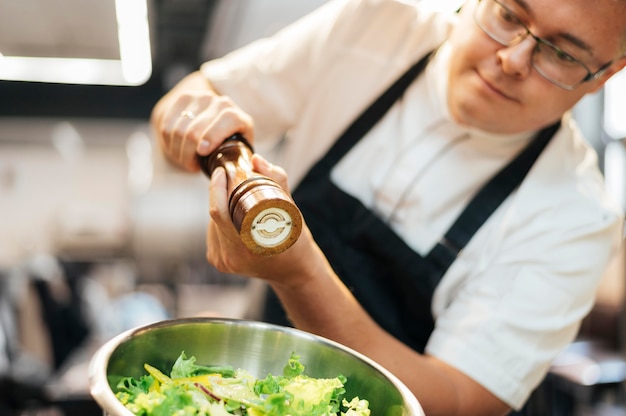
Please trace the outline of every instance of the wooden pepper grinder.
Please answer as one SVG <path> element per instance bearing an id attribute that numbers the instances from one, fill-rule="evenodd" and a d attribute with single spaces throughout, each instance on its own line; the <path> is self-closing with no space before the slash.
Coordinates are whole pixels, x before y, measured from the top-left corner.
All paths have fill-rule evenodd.
<path id="1" fill-rule="evenodd" d="M 271 256 L 283 252 L 296 242 L 300 234 L 302 226 L 302 218 L 301 213 L 288 194 L 274 181 L 253 171 L 251 160 L 253 148 L 241 134 L 235 134 L 224 141 L 214 152 L 207 156 L 200 156 L 198 160 L 202 170 L 209 178 L 216 167 L 224 167 L 226 173 L 229 198 L 229 209 L 232 220 L 245 246 L 253 253 L 266 256 Z"/>

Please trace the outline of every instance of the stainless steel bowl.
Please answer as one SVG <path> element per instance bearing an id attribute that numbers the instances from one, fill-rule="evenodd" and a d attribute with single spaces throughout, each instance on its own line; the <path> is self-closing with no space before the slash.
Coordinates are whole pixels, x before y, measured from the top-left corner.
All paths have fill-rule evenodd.
<path id="1" fill-rule="evenodd" d="M 338 343 L 295 329 L 258 322 L 232 319 L 190 318 L 163 321 L 124 332 L 103 345 L 92 358 L 89 371 L 91 395 L 103 410 L 105 415 L 116 416 L 133 416 L 116 398 L 113 390 L 121 377 L 145 375 L 144 362 L 168 372 L 182 351 L 188 356 L 195 356 L 199 364 L 214 365 L 229 365 L 247 370 L 257 377 L 265 377 L 268 373 L 280 374 L 292 352 L 302 356 L 301 361 L 305 366 L 305 374 L 314 377 L 334 377 L 341 373 L 347 378 L 346 389 L 348 398 L 356 396 L 369 400 L 373 416 L 419 416 L 424 414 L 415 396 L 392 374 L 374 361 Z"/>

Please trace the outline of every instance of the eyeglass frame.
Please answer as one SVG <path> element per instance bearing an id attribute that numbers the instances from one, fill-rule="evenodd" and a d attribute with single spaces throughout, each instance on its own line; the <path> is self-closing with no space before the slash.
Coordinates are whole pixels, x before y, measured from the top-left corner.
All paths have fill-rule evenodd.
<path id="1" fill-rule="evenodd" d="M 531 64 L 536 71 L 544 78 L 555 85 L 566 90 L 572 91 L 582 84 L 599 78 L 610 66 L 620 58 L 614 59 L 602 65 L 596 72 L 592 72 L 586 64 L 564 51 L 556 45 L 551 42 L 536 35 L 530 31 L 526 24 L 524 24 L 517 14 L 499 0 L 486 0 L 492 1 L 504 9 L 515 21 L 526 33 L 521 33 L 507 43 L 485 28 L 479 21 L 477 17 L 479 4 L 474 11 L 474 21 L 481 30 L 491 38 L 503 46 L 509 47 L 513 45 L 515 40 L 522 39 L 531 36 L 537 43 L 533 50 L 531 58 Z M 556 80 L 552 79 L 536 66 L 533 58 L 541 43 L 554 50 L 559 54 L 563 55 L 586 70 L 587 74 L 583 79 L 572 85 L 565 84 Z M 477 0 L 478 4 L 483 0 Z"/>

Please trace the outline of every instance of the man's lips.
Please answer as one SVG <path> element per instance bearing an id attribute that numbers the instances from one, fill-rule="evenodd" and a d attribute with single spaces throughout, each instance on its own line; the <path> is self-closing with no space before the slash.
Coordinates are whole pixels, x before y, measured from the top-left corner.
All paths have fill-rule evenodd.
<path id="1" fill-rule="evenodd" d="M 502 89 L 498 88 L 495 84 L 487 80 L 481 73 L 477 71 L 477 74 L 480 79 L 485 87 L 489 90 L 498 95 L 508 100 L 516 102 L 520 102 L 517 99 L 505 93 Z"/>

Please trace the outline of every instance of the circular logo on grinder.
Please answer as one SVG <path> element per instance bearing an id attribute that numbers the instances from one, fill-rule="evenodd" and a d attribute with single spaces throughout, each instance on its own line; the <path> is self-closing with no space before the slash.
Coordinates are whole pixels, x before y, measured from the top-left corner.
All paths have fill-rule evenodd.
<path id="1" fill-rule="evenodd" d="M 290 235 L 292 228 L 292 220 L 290 215 L 283 209 L 275 207 L 271 207 L 261 211 L 253 220 L 251 230 L 251 235 L 255 242 L 261 246 L 270 247 L 278 245 L 285 241 Z"/>

